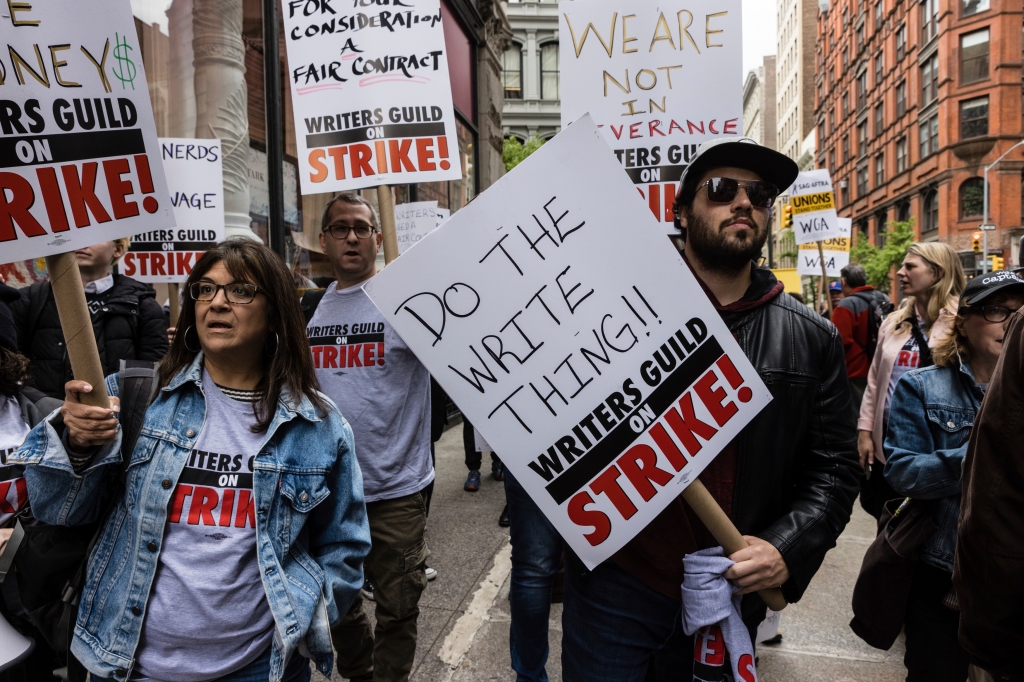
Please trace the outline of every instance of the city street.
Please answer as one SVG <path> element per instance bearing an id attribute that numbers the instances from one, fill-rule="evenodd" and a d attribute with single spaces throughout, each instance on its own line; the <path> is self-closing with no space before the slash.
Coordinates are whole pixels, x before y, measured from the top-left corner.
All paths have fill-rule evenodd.
<path id="1" fill-rule="evenodd" d="M 429 564 L 438 570 L 438 578 L 429 584 L 421 602 L 417 655 L 412 680 L 416 682 L 456 682 L 513 681 L 515 677 L 509 666 L 508 639 L 510 550 L 507 531 L 496 524 L 504 504 L 503 487 L 489 476 L 489 464 L 485 458 L 482 490 L 472 495 L 461 490 L 466 473 L 463 459 L 461 424 L 449 429 L 437 444 L 437 479 L 426 538 L 432 553 Z M 759 647 L 759 678 L 764 682 L 818 681 L 843 682 L 897 682 L 904 679 L 902 640 L 886 653 L 865 645 L 849 628 L 851 592 L 864 551 L 874 535 L 874 521 L 857 506 L 852 520 L 834 550 L 830 552 L 801 603 L 787 607 L 781 620 L 782 641 L 779 645 Z M 561 680 L 560 657 L 560 605 L 553 605 L 550 626 L 551 653 L 547 669 L 551 681 Z M 315 674 L 313 680 L 324 682 L 324 677 Z M 335 674 L 333 682 L 345 679 Z"/>

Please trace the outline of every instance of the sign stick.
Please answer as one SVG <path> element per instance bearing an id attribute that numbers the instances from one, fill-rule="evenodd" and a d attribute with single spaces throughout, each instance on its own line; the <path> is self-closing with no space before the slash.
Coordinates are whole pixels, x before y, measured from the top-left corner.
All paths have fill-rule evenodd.
<path id="1" fill-rule="evenodd" d="M 169 283 L 169 308 L 170 326 L 176 328 L 180 314 L 179 283 Z"/>
<path id="2" fill-rule="evenodd" d="M 828 308 L 830 319 L 833 312 L 833 308 L 831 298 L 826 289 L 827 284 L 827 271 L 824 259 L 822 242 L 820 239 L 817 243 L 822 274 L 821 295 L 825 297 Z"/>
<path id="3" fill-rule="evenodd" d="M 682 495 L 685 500 L 723 548 L 727 557 L 749 545 L 700 480 L 696 479 L 683 490 Z M 761 589 L 758 593 L 771 610 L 780 611 L 785 608 L 786 602 L 780 588 Z"/>
<path id="4" fill-rule="evenodd" d="M 75 379 L 85 381 L 92 385 L 93 392 L 81 395 L 81 402 L 90 406 L 107 407 L 109 403 L 105 385 L 105 379 L 91 320 L 85 297 L 83 284 L 74 251 L 45 257 L 68 355 Z"/>
<path id="5" fill-rule="evenodd" d="M 377 191 L 379 215 L 381 222 L 381 229 L 383 237 L 383 245 L 385 257 L 385 265 L 389 264 L 399 256 L 394 214 L 394 198 L 390 185 L 377 185 Z"/>

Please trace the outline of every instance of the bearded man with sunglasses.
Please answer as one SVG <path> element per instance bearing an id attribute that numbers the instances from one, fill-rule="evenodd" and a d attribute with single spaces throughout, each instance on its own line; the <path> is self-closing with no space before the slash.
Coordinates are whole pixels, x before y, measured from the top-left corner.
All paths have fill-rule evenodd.
<path id="1" fill-rule="evenodd" d="M 336 281 L 324 291 L 308 292 L 302 301 L 315 370 L 323 391 L 335 402 L 354 432 L 371 534 L 371 548 L 364 565 L 368 583 L 362 595 L 375 601 L 376 628 L 372 630 L 359 596 L 349 613 L 332 631 L 339 673 L 352 681 L 400 682 L 409 679 L 416 647 L 419 599 L 427 583 L 426 564 L 428 553 L 424 538 L 428 489 L 434 478 L 431 450 L 430 378 L 427 371 L 361 288 L 376 272 L 376 260 L 382 241 L 376 209 L 357 193 L 347 192 L 335 196 L 323 210 L 320 244 L 334 271 Z"/>
<path id="2" fill-rule="evenodd" d="M 683 174 L 674 207 L 685 242 L 683 257 L 774 397 L 699 476 L 750 545 L 729 557 L 736 563 L 724 574 L 743 594 L 741 611 L 752 638 L 767 609 L 756 591 L 779 586 L 788 602 L 797 602 L 848 521 L 859 486 L 855 434 L 841 340 L 834 326 L 788 296 L 769 268 L 756 265 L 768 235 L 774 200 L 797 178 L 798 168 L 792 160 L 747 138 L 722 138 L 703 143 Z M 699 652 L 682 630 L 680 589 L 685 554 L 719 545 L 680 496 L 618 553 L 590 572 L 573 556 L 566 576 L 562 665 L 564 682 L 690 681 L 697 672 L 709 674 L 702 656 L 721 644 L 705 642 Z"/>

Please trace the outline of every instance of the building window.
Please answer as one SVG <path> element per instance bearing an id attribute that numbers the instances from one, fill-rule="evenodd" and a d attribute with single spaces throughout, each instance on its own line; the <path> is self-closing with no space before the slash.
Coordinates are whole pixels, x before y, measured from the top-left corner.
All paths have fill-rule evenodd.
<path id="1" fill-rule="evenodd" d="M 897 213 L 897 220 L 900 222 L 906 222 L 910 220 L 910 212 L 911 208 L 909 202 L 903 202 L 898 206 Z"/>
<path id="2" fill-rule="evenodd" d="M 559 46 L 557 42 L 544 44 L 541 48 L 541 98 L 545 100 L 559 100 L 559 73 L 558 54 Z"/>
<path id="3" fill-rule="evenodd" d="M 907 108 L 907 88 L 906 81 L 902 80 L 896 87 L 896 119 L 902 118 L 906 114 Z"/>
<path id="4" fill-rule="evenodd" d="M 896 61 L 899 62 L 903 60 L 906 55 L 907 32 L 906 25 L 904 24 L 897 29 L 895 38 L 896 46 Z"/>
<path id="5" fill-rule="evenodd" d="M 885 171 L 884 154 L 878 154 L 875 158 L 875 184 L 879 187 L 885 183 Z"/>
<path id="6" fill-rule="evenodd" d="M 849 66 L 849 47 L 844 47 L 842 54 L 842 68 L 844 72 L 848 70 Z"/>
<path id="7" fill-rule="evenodd" d="M 979 216 L 983 215 L 984 203 L 984 182 L 982 178 L 970 178 L 962 183 L 959 190 L 960 194 L 959 200 L 960 210 L 960 215 L 962 219 Z"/>
<path id="8" fill-rule="evenodd" d="M 962 35 L 960 39 L 961 73 L 961 83 L 970 83 L 989 78 L 989 30 L 988 28 Z"/>
<path id="9" fill-rule="evenodd" d="M 866 29 L 864 23 L 861 23 L 856 30 L 857 49 L 859 53 L 864 47 L 866 40 Z"/>
<path id="10" fill-rule="evenodd" d="M 828 68 L 829 82 L 829 90 L 831 91 L 835 86 L 835 68 Z"/>
<path id="11" fill-rule="evenodd" d="M 880 51 L 876 56 L 874 61 L 875 81 L 876 87 L 881 87 L 884 74 L 884 52 Z"/>
<path id="12" fill-rule="evenodd" d="M 880 211 L 875 216 L 875 238 L 876 246 L 881 247 L 885 245 L 887 238 L 887 215 L 885 211 Z"/>
<path id="13" fill-rule="evenodd" d="M 938 93 L 938 54 L 934 53 L 920 68 L 922 93 L 921 104 L 923 106 L 937 99 Z"/>
<path id="14" fill-rule="evenodd" d="M 880 30 L 883 24 L 885 11 L 884 7 L 885 5 L 884 0 L 876 0 L 874 11 L 874 27 L 876 31 Z"/>
<path id="15" fill-rule="evenodd" d="M 875 106 L 874 115 L 876 136 L 880 136 L 884 128 L 884 102 L 880 102 Z"/>
<path id="16" fill-rule="evenodd" d="M 938 203 L 937 192 L 934 190 L 929 190 L 924 196 L 923 202 L 922 221 L 922 235 L 937 231 L 939 226 Z"/>
<path id="17" fill-rule="evenodd" d="M 937 114 L 919 123 L 919 128 L 920 158 L 923 159 L 938 151 L 938 117 Z"/>
<path id="18" fill-rule="evenodd" d="M 990 8 L 990 0 L 962 0 L 962 16 L 967 17 L 981 12 L 986 11 Z"/>
<path id="19" fill-rule="evenodd" d="M 857 126 L 858 144 L 858 155 L 863 156 L 867 154 L 868 128 L 867 121 L 863 121 Z"/>
<path id="20" fill-rule="evenodd" d="M 843 206 L 849 205 L 850 201 L 849 194 L 849 184 L 847 180 L 844 180 L 840 182 L 841 201 Z"/>
<path id="21" fill-rule="evenodd" d="M 828 168 L 830 173 L 834 173 L 837 169 L 836 160 L 836 153 L 834 149 L 829 150 L 829 163 Z"/>
<path id="22" fill-rule="evenodd" d="M 842 151 L 843 159 L 844 163 L 850 161 L 849 139 L 849 135 L 844 135 L 842 139 Z"/>
<path id="23" fill-rule="evenodd" d="M 857 97 L 857 102 L 858 110 L 863 110 L 867 105 L 867 94 L 868 80 L 867 71 L 865 70 L 858 75 L 856 83 Z"/>
<path id="24" fill-rule="evenodd" d="M 834 108 L 829 110 L 828 117 L 828 127 L 830 134 L 834 134 L 836 132 L 835 117 L 835 112 Z"/>
<path id="25" fill-rule="evenodd" d="M 522 48 L 518 45 L 514 44 L 504 52 L 503 59 L 503 71 L 504 95 L 505 99 L 523 99 L 522 76 Z"/>
<path id="26" fill-rule="evenodd" d="M 844 117 L 849 116 L 849 93 L 844 92 L 841 99 L 842 105 L 842 112 Z"/>
<path id="27" fill-rule="evenodd" d="M 858 197 L 862 197 L 866 196 L 869 190 L 869 168 L 865 165 L 857 169 L 857 189 Z"/>
<path id="28" fill-rule="evenodd" d="M 844 8 L 842 16 L 842 27 L 845 31 L 849 23 L 850 11 L 848 6 Z"/>
<path id="29" fill-rule="evenodd" d="M 988 132 L 988 96 L 964 101 L 960 103 L 960 127 L 961 139 L 986 136 Z"/>
<path id="30" fill-rule="evenodd" d="M 822 118 L 818 123 L 818 138 L 817 143 L 819 147 L 824 144 L 826 138 L 825 131 L 825 122 Z"/>
<path id="31" fill-rule="evenodd" d="M 898 139 L 896 143 L 896 173 L 899 174 L 906 171 L 908 162 L 908 145 L 906 135 Z"/>
<path id="32" fill-rule="evenodd" d="M 820 107 L 823 103 L 824 100 L 823 95 L 823 81 L 819 81 L 817 84 L 817 106 Z"/>
<path id="33" fill-rule="evenodd" d="M 921 4 L 921 38 L 922 46 L 937 36 L 938 30 L 939 0 L 924 0 Z"/>

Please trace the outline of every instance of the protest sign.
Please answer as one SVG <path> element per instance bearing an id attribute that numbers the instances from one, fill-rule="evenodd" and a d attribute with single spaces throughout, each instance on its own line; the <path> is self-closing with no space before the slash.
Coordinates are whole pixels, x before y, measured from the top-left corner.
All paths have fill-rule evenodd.
<path id="1" fill-rule="evenodd" d="M 289 79 L 291 86 L 301 192 L 306 194 L 352 190 L 383 184 L 399 184 L 460 179 L 461 169 L 439 0 L 404 0 L 400 3 L 356 2 L 353 9 L 331 0 L 282 0 Z"/>
<path id="2" fill-rule="evenodd" d="M 129 0 L 54 1 L 10 3 L 0 21 L 3 31 L 0 43 L 4 59 L 0 67 L 0 238 L 5 262 L 61 253 L 148 230 L 173 227 L 174 219 L 164 177 L 144 69 Z"/>
<path id="3" fill-rule="evenodd" d="M 172 229 L 153 230 L 134 235 L 130 250 L 122 260 L 122 273 L 139 281 L 151 283 L 184 283 L 196 262 L 206 249 L 225 238 L 221 144 L 219 140 L 180 138 L 160 138 L 161 156 L 174 210 L 176 227 Z"/>
<path id="4" fill-rule="evenodd" d="M 441 208 L 436 209 L 437 221 L 437 225 L 438 227 L 450 218 L 451 212 L 449 209 Z"/>
<path id="5" fill-rule="evenodd" d="M 399 254 L 404 253 L 438 226 L 437 205 L 436 200 L 395 205 L 395 225 Z"/>
<path id="6" fill-rule="evenodd" d="M 770 400 L 770 394 L 678 253 L 663 238 L 664 233 L 607 146 L 591 118 L 583 116 L 366 284 L 365 291 L 580 557 L 591 568 L 615 552 L 660 513 Z"/>
<path id="7" fill-rule="evenodd" d="M 797 244 L 804 244 L 843 236 L 839 227 L 832 182 L 827 168 L 801 172 L 789 190 L 790 200 L 789 205 L 792 210 L 794 236 Z"/>
<path id="8" fill-rule="evenodd" d="M 850 263 L 851 229 L 852 220 L 848 218 L 837 218 L 839 235 L 822 241 L 822 247 L 827 277 L 841 277 L 840 270 Z M 821 276 L 822 272 L 820 256 L 817 241 L 798 245 L 797 275 Z"/>
<path id="9" fill-rule="evenodd" d="M 561 121 L 563 128 L 586 112 L 592 115 L 621 164 L 663 226 L 674 233 L 672 205 L 680 176 L 701 143 L 714 137 L 743 135 L 741 0 L 642 1 L 625 3 L 620 0 L 563 0 L 559 5 L 559 47 Z"/>

